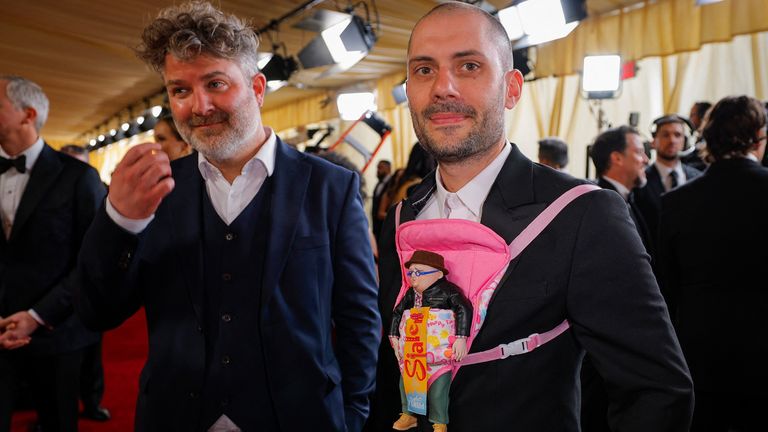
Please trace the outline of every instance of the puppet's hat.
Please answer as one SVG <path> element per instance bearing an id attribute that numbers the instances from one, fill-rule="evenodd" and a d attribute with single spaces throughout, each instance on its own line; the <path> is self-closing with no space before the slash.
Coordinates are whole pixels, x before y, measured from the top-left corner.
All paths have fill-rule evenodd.
<path id="1" fill-rule="evenodd" d="M 430 251 L 416 250 L 413 254 L 408 262 L 405 263 L 405 267 L 408 268 L 413 264 L 421 264 L 430 266 L 441 271 L 445 275 L 450 274 L 444 265 L 444 259 L 442 255 Z"/>

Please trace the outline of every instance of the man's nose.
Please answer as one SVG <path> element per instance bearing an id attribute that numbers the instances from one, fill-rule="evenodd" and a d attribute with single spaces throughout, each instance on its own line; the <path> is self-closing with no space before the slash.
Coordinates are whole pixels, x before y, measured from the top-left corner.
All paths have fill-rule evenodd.
<path id="1" fill-rule="evenodd" d="M 193 94 L 193 104 L 192 108 L 194 114 L 199 115 L 205 115 L 210 113 L 214 108 L 210 96 L 204 91 L 195 91 Z"/>
<path id="2" fill-rule="evenodd" d="M 432 99 L 435 100 L 459 98 L 460 95 L 456 78 L 450 70 L 443 68 L 437 71 L 435 79 L 432 86 Z"/>

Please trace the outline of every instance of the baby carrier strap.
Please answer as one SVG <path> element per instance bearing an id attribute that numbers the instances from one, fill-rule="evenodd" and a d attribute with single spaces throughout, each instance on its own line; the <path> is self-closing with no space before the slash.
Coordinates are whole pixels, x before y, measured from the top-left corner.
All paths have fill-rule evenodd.
<path id="1" fill-rule="evenodd" d="M 592 184 L 583 184 L 574 187 L 564 193 L 553 202 L 528 225 L 510 244 L 511 259 L 516 258 L 549 224 L 568 204 L 581 195 L 590 191 L 601 188 Z M 566 331 L 570 326 L 567 319 L 553 329 L 541 334 L 535 333 L 526 338 L 516 340 L 507 344 L 502 344 L 492 349 L 476 353 L 469 354 L 458 364 L 462 366 L 501 359 L 530 352 L 554 339 Z"/>
<path id="2" fill-rule="evenodd" d="M 565 192 L 548 206 L 508 245 L 509 251 L 509 261 L 515 259 L 552 221 L 563 209 L 575 199 L 587 192 L 601 188 L 593 184 L 583 184 L 574 187 Z M 516 340 L 506 344 L 502 344 L 492 349 L 481 352 L 468 354 L 461 362 L 455 363 L 455 367 L 485 362 L 505 358 L 510 356 L 528 353 L 554 339 L 569 329 L 570 325 L 567 319 L 553 329 L 543 333 L 535 333 L 525 338 Z M 395 227 L 400 227 L 400 216 L 402 205 L 402 200 L 395 209 Z M 504 271 L 499 271 L 492 284 L 497 285 L 500 281 Z"/>

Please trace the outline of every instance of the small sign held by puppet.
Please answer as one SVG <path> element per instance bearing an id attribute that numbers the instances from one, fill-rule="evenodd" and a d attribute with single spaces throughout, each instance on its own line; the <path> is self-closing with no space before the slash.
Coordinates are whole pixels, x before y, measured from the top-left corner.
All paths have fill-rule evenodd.
<path id="1" fill-rule="evenodd" d="M 435 431 L 447 431 L 449 395 L 452 361 L 459 361 L 467 355 L 467 343 L 473 315 L 471 304 L 456 285 L 445 279 L 449 272 L 445 267 L 443 256 L 437 253 L 418 249 L 405 264 L 406 272 L 410 287 L 395 308 L 389 332 L 390 341 L 401 368 L 401 379 L 400 384 L 402 415 L 393 425 L 394 430 L 407 430 L 417 425 L 415 414 L 427 415 Z"/>

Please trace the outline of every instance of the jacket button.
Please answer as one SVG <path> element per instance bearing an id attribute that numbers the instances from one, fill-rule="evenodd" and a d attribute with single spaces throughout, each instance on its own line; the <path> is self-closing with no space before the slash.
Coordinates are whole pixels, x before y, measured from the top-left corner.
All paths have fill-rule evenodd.
<path id="1" fill-rule="evenodd" d="M 223 273 L 225 274 L 222 274 L 222 280 L 225 281 L 230 281 L 232 278 L 231 274 L 227 273 Z"/>
<path id="2" fill-rule="evenodd" d="M 222 317 L 221 317 L 224 322 L 230 322 L 231 320 L 231 315 L 227 314 L 223 314 Z"/>
<path id="3" fill-rule="evenodd" d="M 230 241 L 234 239 L 235 235 L 231 233 L 227 233 L 226 235 L 225 233 L 225 240 Z"/>
<path id="4" fill-rule="evenodd" d="M 190 399 L 194 399 L 198 397 L 198 394 L 195 392 L 190 392 L 188 395 Z"/>
<path id="5" fill-rule="evenodd" d="M 224 355 L 221 360 L 222 364 L 227 365 L 231 363 L 231 360 L 229 356 L 225 355 Z"/>
<path id="6" fill-rule="evenodd" d="M 124 251 L 118 261 L 118 267 L 122 270 L 127 270 L 129 266 L 132 255 L 130 251 Z"/>

